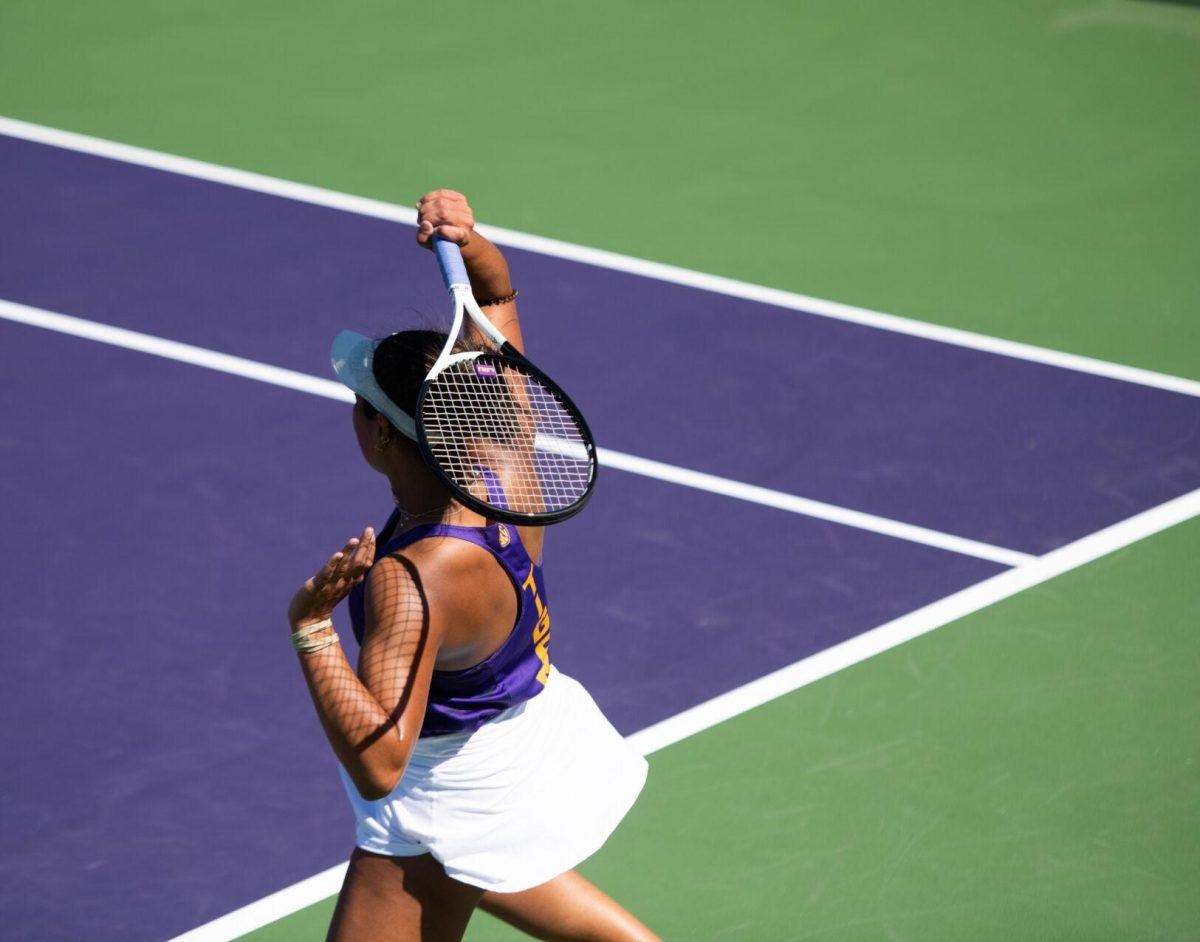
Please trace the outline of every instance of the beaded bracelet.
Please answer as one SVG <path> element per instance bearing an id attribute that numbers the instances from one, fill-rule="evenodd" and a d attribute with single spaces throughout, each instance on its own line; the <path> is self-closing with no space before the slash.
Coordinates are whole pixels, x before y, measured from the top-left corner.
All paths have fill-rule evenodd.
<path id="1" fill-rule="evenodd" d="M 493 306 L 505 304 L 513 302 L 517 299 L 519 292 L 514 289 L 511 294 L 502 297 L 478 301 L 479 307 Z"/>

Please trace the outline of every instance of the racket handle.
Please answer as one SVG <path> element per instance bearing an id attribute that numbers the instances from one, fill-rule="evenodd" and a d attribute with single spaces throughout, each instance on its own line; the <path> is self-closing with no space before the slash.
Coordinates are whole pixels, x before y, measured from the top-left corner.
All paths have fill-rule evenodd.
<path id="1" fill-rule="evenodd" d="M 470 288 L 470 282 L 460 248 L 456 243 L 438 238 L 434 238 L 434 246 L 445 285 L 448 291 L 458 284 Z"/>

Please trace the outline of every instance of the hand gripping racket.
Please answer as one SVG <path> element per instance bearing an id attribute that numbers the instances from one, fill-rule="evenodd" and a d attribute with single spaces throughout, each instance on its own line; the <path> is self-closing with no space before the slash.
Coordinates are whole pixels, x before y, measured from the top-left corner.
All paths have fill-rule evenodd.
<path id="1" fill-rule="evenodd" d="M 565 520 L 582 510 L 594 488 L 597 470 L 595 443 L 583 415 L 556 383 L 516 350 L 485 316 L 473 296 L 459 245 L 437 238 L 433 245 L 455 311 L 446 344 L 423 382 L 418 395 L 415 419 L 418 444 L 428 465 L 461 503 L 489 518 L 520 525 L 545 525 Z M 464 323 L 465 313 L 494 349 L 481 351 L 453 352 Z"/>

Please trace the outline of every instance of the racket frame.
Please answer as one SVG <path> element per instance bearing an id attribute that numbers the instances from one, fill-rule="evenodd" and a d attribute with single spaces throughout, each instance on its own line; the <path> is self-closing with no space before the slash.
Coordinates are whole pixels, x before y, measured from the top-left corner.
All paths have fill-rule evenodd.
<path id="1" fill-rule="evenodd" d="M 545 526 L 565 520 L 582 510 L 592 495 L 598 474 L 596 447 L 590 428 L 579 409 L 561 387 L 516 349 L 482 311 L 474 298 L 459 245 L 440 239 L 434 239 L 434 246 L 447 290 L 453 299 L 454 313 L 446 343 L 420 387 L 414 417 L 417 443 L 426 464 L 459 501 L 472 510 L 490 519 L 521 526 Z M 480 500 L 456 483 L 442 468 L 427 439 L 422 418 L 424 401 L 431 381 L 450 366 L 475 359 L 482 356 L 507 360 L 548 389 L 579 426 L 592 473 L 584 493 L 568 506 L 557 511 L 529 514 L 500 508 Z M 491 351 L 452 352 L 467 316 L 495 348 Z"/>

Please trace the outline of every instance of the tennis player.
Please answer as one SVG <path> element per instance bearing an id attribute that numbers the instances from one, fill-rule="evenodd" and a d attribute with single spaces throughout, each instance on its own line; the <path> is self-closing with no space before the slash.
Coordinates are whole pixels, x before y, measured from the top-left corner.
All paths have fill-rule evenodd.
<path id="1" fill-rule="evenodd" d="M 338 759 L 357 824 L 356 843 L 328 935 L 331 940 L 459 940 L 476 905 L 540 939 L 648 941 L 658 936 L 572 869 L 600 847 L 634 803 L 645 781 L 647 762 L 623 741 L 581 685 L 558 671 L 550 661 L 551 620 L 542 568 L 544 530 L 492 522 L 455 502 L 423 462 L 414 440 L 412 415 L 420 385 L 446 338 L 432 331 L 404 331 L 379 341 L 342 335 L 333 356 L 337 375 L 356 395 L 352 423 L 364 460 L 389 481 L 396 507 L 377 538 L 370 527 L 348 542 L 296 593 L 288 609 L 293 641 L 321 724 Z M 435 236 L 461 245 L 473 292 L 488 316 L 519 350 L 522 340 L 507 263 L 497 248 L 474 230 L 473 212 L 462 194 L 437 189 L 418 203 L 418 243 L 429 248 Z M 357 672 L 347 663 L 331 620 L 333 609 L 347 595 L 352 628 L 362 648 Z M 502 489 L 504 482 L 485 472 L 488 489 Z"/>

